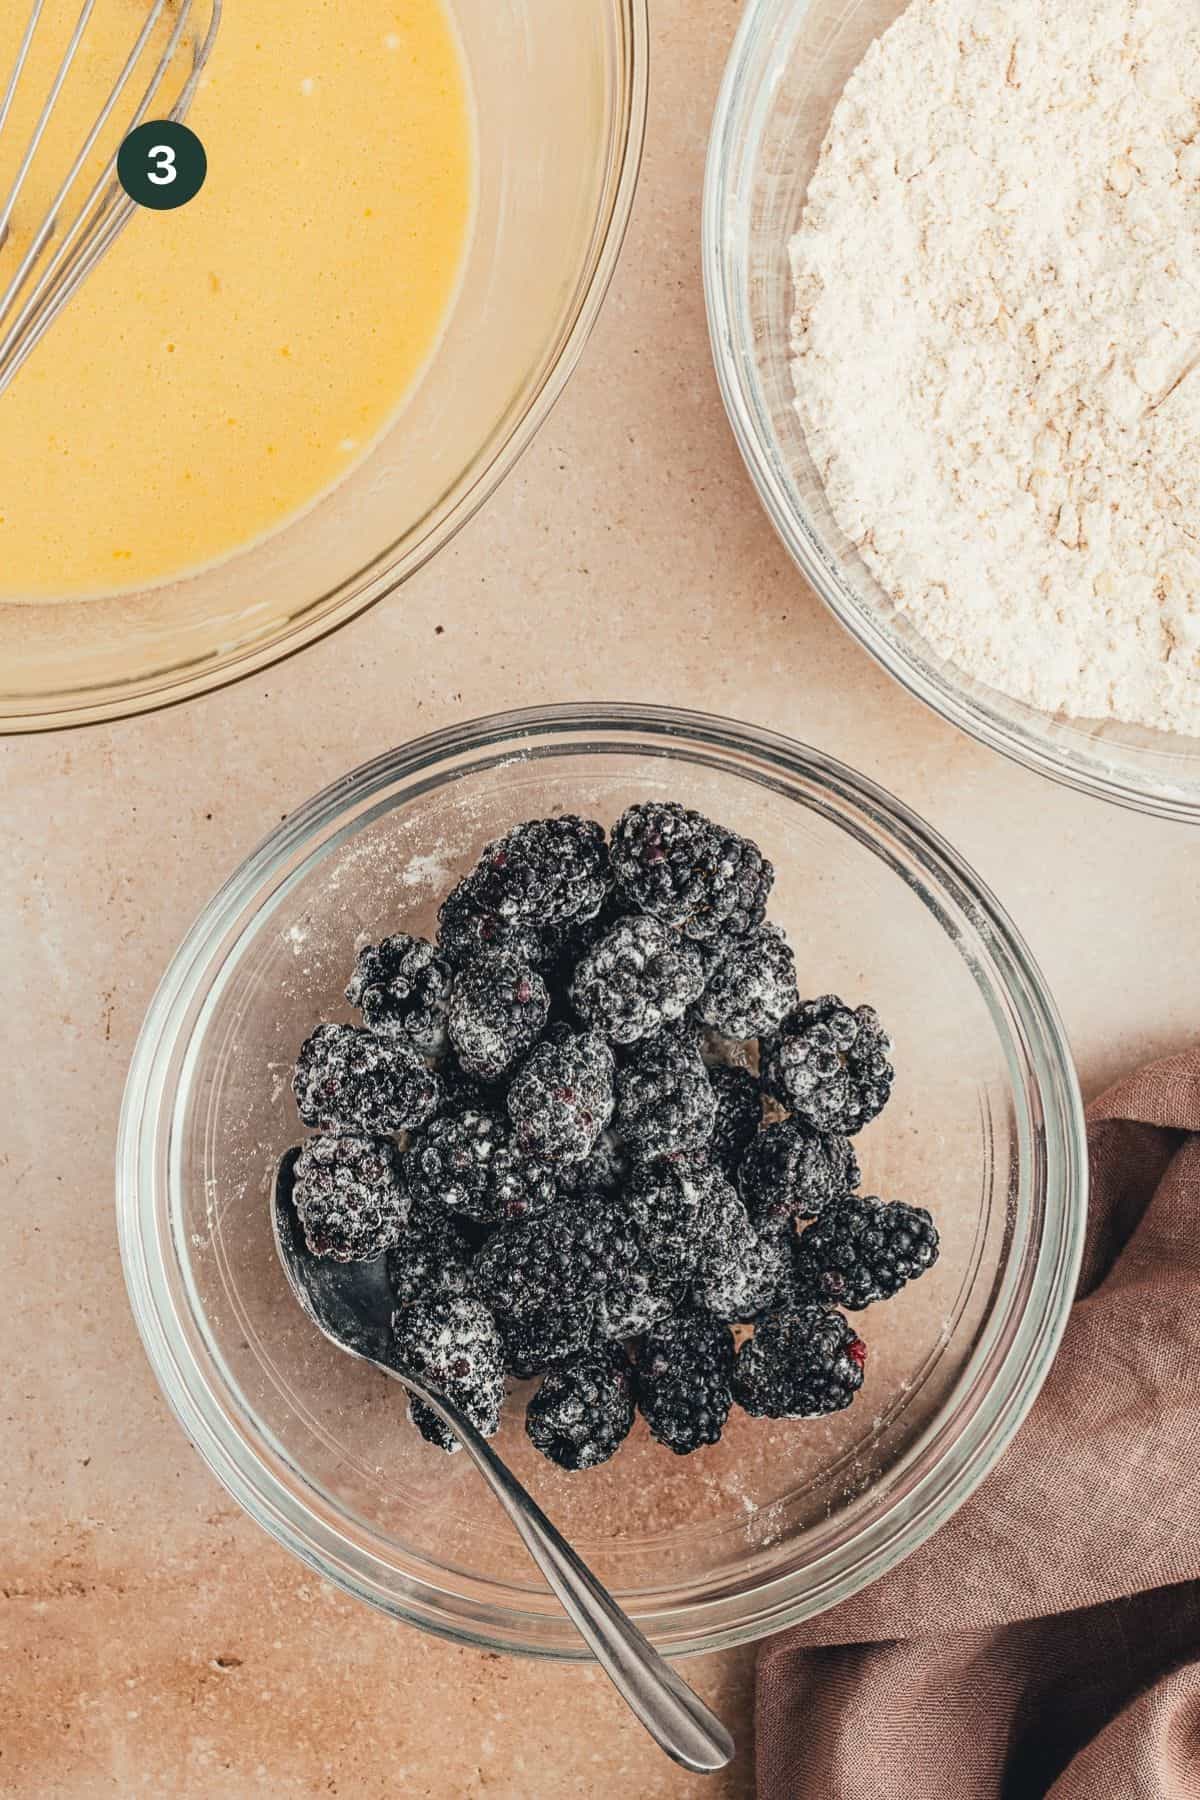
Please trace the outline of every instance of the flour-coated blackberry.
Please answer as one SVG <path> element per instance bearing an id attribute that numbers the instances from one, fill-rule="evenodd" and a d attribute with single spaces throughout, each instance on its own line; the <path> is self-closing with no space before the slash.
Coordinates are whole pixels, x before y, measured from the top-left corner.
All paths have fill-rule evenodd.
<path id="1" fill-rule="evenodd" d="M 754 843 L 675 802 L 654 801 L 633 805 L 619 818 L 611 834 L 611 861 L 619 887 L 632 908 L 651 915 L 697 939 L 742 935 L 762 922 L 774 875 L 772 866 Z"/>
<path id="2" fill-rule="evenodd" d="M 494 1110 L 468 1105 L 450 1105 L 413 1139 L 403 1163 L 413 1195 L 421 1204 L 455 1213 L 486 1227 L 548 1209 L 556 1202 L 558 1189 L 552 1168 L 516 1149 L 512 1142 L 509 1121 Z"/>
<path id="3" fill-rule="evenodd" d="M 891 1044 L 875 1011 L 870 1006 L 849 1007 L 836 996 L 827 996 L 799 1005 L 763 1043 L 761 1069 L 764 1086 L 789 1109 L 821 1132 L 853 1135 L 878 1115 L 890 1096 L 895 1073 L 890 1062 Z"/>
<path id="4" fill-rule="evenodd" d="M 719 1218 L 737 1202 L 737 1196 L 719 1168 L 701 1153 L 660 1159 L 654 1162 L 635 1164 L 624 1192 L 624 1202 L 638 1230 L 639 1265 L 664 1285 L 689 1284 L 695 1278 Z"/>
<path id="5" fill-rule="evenodd" d="M 576 1032 L 563 1023 L 552 1026 L 516 1072 L 508 1091 L 507 1103 L 515 1144 L 525 1153 L 551 1162 L 576 1163 L 589 1156 L 613 1114 L 615 1065 L 612 1051 L 602 1036 L 593 1031 Z"/>
<path id="6" fill-rule="evenodd" d="M 727 1326 L 703 1312 L 691 1311 L 666 1320 L 654 1327 L 636 1347 L 637 1403 L 654 1438 L 681 1456 L 719 1441 L 732 1403 L 733 1344 Z"/>
<path id="7" fill-rule="evenodd" d="M 570 814 L 521 822 L 483 849 L 474 875 L 480 900 L 501 918 L 530 921 L 540 929 L 592 918 L 599 910 L 611 884 L 608 847 L 603 828 L 594 821 Z"/>
<path id="8" fill-rule="evenodd" d="M 628 1435 L 634 1422 L 633 1372 L 623 1350 L 610 1344 L 592 1350 L 547 1374 L 526 1408 L 526 1430 L 531 1441 L 544 1456 L 566 1470 L 577 1471 L 596 1467 L 611 1458 Z"/>
<path id="9" fill-rule="evenodd" d="M 784 1229 L 795 1221 L 817 1217 L 830 1204 L 858 1186 L 861 1171 L 849 1140 L 841 1136 L 821 1134 L 800 1118 L 790 1118 L 767 1125 L 748 1146 L 738 1167 L 738 1185 L 754 1225 L 764 1231 Z"/>
<path id="10" fill-rule="evenodd" d="M 405 1041 L 422 1055 L 437 1055 L 446 1045 L 446 1016 L 451 990 L 451 969 L 445 958 L 426 940 L 399 933 L 363 947 L 358 953 L 353 974 L 346 989 L 346 999 L 362 1013 L 364 1025 L 377 1036 Z"/>
<path id="11" fill-rule="evenodd" d="M 856 1311 L 893 1296 L 908 1282 L 920 1276 L 937 1261 L 939 1235 L 928 1210 L 898 1202 L 885 1203 L 876 1198 L 848 1195 L 824 1211 L 818 1220 L 801 1235 L 795 1256 L 798 1281 L 832 1304 Z"/>
<path id="12" fill-rule="evenodd" d="M 750 1241 L 742 1246 L 736 1258 L 701 1266 L 692 1291 L 696 1304 L 727 1323 L 748 1323 L 773 1308 L 792 1293 L 793 1261 L 789 1238 L 782 1234 L 757 1235 L 752 1233 Z"/>
<path id="13" fill-rule="evenodd" d="M 494 1217 L 500 1223 L 538 1216 L 549 1211 L 557 1205 L 559 1197 L 558 1165 L 552 1165 L 522 1150 L 510 1139 L 497 1148 L 492 1163 L 492 1194 L 495 1210 Z"/>
<path id="14" fill-rule="evenodd" d="M 476 957 L 456 972 L 448 1012 L 448 1033 L 462 1068 L 492 1082 L 507 1072 L 537 1042 L 547 1022 L 550 999 L 543 980 L 529 964 L 506 950 Z"/>
<path id="15" fill-rule="evenodd" d="M 653 1034 L 667 1024 L 682 1019 L 704 990 L 705 976 L 701 958 L 686 938 L 657 919 L 637 914 L 619 919 L 579 962 L 571 982 L 570 997 L 577 1013 L 616 1044 L 629 1044 Z"/>
<path id="16" fill-rule="evenodd" d="M 731 941 L 710 975 L 696 1006 L 696 1015 L 720 1035 L 733 1040 L 749 1040 L 773 1031 L 799 1003 L 793 952 L 780 928 L 766 921 L 761 926 Z"/>
<path id="17" fill-rule="evenodd" d="M 415 1199 L 425 1206 L 459 1213 L 481 1222 L 493 1222 L 498 1218 L 493 1191 L 493 1159 L 498 1148 L 508 1140 L 507 1122 L 492 1111 L 469 1107 L 447 1107 L 412 1141 L 405 1163 L 407 1178 Z"/>
<path id="18" fill-rule="evenodd" d="M 410 1212 L 411 1198 L 402 1177 L 397 1149 L 391 1139 L 353 1134 L 326 1134 L 306 1140 L 295 1163 L 291 1198 L 306 1242 L 312 1254 L 340 1262 L 375 1260 L 398 1242 Z"/>
<path id="19" fill-rule="evenodd" d="M 390 1352 L 396 1366 L 426 1380 L 462 1410 L 486 1438 L 498 1431 L 504 1394 L 504 1373 L 501 1341 L 494 1320 L 480 1301 L 466 1297 L 441 1297 L 400 1309 L 393 1316 L 393 1339 Z M 460 1448 L 459 1440 L 424 1402 L 410 1397 L 409 1415 L 425 1439 L 450 1453 Z"/>
<path id="20" fill-rule="evenodd" d="M 863 1383 L 866 1346 L 841 1314 L 813 1304 L 770 1314 L 757 1325 L 754 1337 L 743 1344 L 738 1352 L 734 1376 L 734 1394 L 739 1404 L 750 1414 L 775 1418 L 812 1418 L 842 1410 L 850 1404 Z"/>
<path id="21" fill-rule="evenodd" d="M 293 1074 L 293 1091 L 300 1116 L 305 1124 L 321 1130 L 389 1134 L 422 1126 L 438 1109 L 443 1095 L 440 1080 L 406 1044 L 384 1041 L 362 1028 L 330 1023 L 318 1025 L 301 1046 Z"/>
<path id="22" fill-rule="evenodd" d="M 437 1298 L 465 1297 L 470 1291 L 470 1269 L 476 1247 L 458 1220 L 442 1207 L 415 1202 L 396 1244 L 387 1253 L 387 1271 L 397 1309 Z"/>
<path id="23" fill-rule="evenodd" d="M 479 956 L 505 951 L 531 967 L 538 967 L 543 954 L 542 938 L 535 921 L 504 918 L 486 904 L 474 874 L 462 880 L 444 900 L 439 911 L 438 950 L 453 969 L 462 968 Z"/>
<path id="24" fill-rule="evenodd" d="M 594 1317 L 594 1336 L 602 1341 L 623 1341 L 642 1336 L 656 1324 L 684 1308 L 687 1297 L 686 1283 L 666 1281 L 640 1261 L 604 1288 L 598 1299 Z"/>
<path id="25" fill-rule="evenodd" d="M 624 1208 L 605 1196 L 594 1195 L 564 1196 L 555 1208 L 534 1218 L 507 1222 L 492 1236 L 476 1258 L 473 1273 L 476 1293 L 495 1311 L 513 1317 L 545 1311 L 555 1311 L 577 1298 L 592 1300 L 637 1262 L 637 1245 L 633 1227 Z"/>
<path id="26" fill-rule="evenodd" d="M 717 1100 L 694 1033 L 676 1026 L 636 1045 L 617 1070 L 615 1125 L 634 1157 L 649 1159 L 702 1148 L 712 1135 L 717 1109 Z"/>

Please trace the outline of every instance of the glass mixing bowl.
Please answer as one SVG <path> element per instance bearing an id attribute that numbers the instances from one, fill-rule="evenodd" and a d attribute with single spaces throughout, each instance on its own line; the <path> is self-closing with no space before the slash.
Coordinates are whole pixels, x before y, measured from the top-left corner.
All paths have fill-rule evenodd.
<path id="1" fill-rule="evenodd" d="M 712 128 L 704 200 L 703 261 L 712 345 L 722 393 L 741 450 L 764 505 L 786 546 L 813 588 L 857 640 L 908 690 L 981 741 L 1066 784 L 1137 809 L 1189 821 L 1200 819 L 1200 741 L 1106 721 L 1073 720 L 1041 713 L 970 678 L 935 652 L 876 580 L 833 517 L 794 406 L 789 344 L 793 300 L 787 245 L 800 220 L 810 178 L 843 86 L 872 41 L 905 9 L 899 0 L 748 0 L 726 73 Z"/>
<path id="2" fill-rule="evenodd" d="M 755 837 L 777 864 L 772 911 L 797 948 L 801 988 L 875 1003 L 896 1040 L 897 1088 L 888 1110 L 858 1139 L 867 1190 L 930 1205 L 942 1232 L 942 1259 L 920 1283 L 860 1320 L 871 1349 L 865 1388 L 849 1411 L 819 1422 L 763 1422 L 734 1411 L 721 1444 L 682 1459 L 650 1441 L 643 1424 L 604 1468 L 573 1476 L 540 1459 L 523 1433 L 520 1390 L 509 1398 L 498 1447 L 658 1645 L 675 1654 L 760 1637 L 851 1594 L 897 1562 L 948 1517 L 990 1468 L 1031 1404 L 1053 1355 L 1072 1299 L 1086 1207 L 1085 1139 L 1079 1094 L 1060 1020 L 1030 955 L 996 902 L 952 850 L 893 798 L 818 752 L 749 726 L 661 708 L 614 706 L 505 714 L 425 737 L 346 776 L 287 819 L 211 901 L 177 953 L 149 1010 L 130 1072 L 117 1153 L 121 1247 L 133 1308 L 155 1372 L 190 1439 L 247 1512 L 320 1574 L 411 1624 L 496 1649 L 576 1658 L 582 1645 L 464 1457 L 447 1458 L 416 1435 L 396 1385 L 332 1349 L 294 1305 L 274 1256 L 267 1204 L 278 1156 L 299 1137 L 288 1081 L 297 1046 L 318 1019 L 352 1017 L 341 995 L 358 943 L 394 928 L 431 932 L 440 897 L 491 838 L 519 819 L 573 809 L 610 823 L 635 797 L 674 796 Z"/>
<path id="3" fill-rule="evenodd" d="M 578 360 L 615 267 L 635 192 L 645 121 L 649 67 L 645 0 L 451 0 L 473 93 L 478 162 L 476 212 L 460 288 L 444 337 L 419 385 L 390 429 L 356 472 L 310 512 L 228 562 L 166 587 L 107 601 L 0 606 L 0 729 L 25 730 L 72 724 L 153 708 L 244 675 L 312 641 L 387 594 L 439 549 L 487 498 L 538 429 Z"/>

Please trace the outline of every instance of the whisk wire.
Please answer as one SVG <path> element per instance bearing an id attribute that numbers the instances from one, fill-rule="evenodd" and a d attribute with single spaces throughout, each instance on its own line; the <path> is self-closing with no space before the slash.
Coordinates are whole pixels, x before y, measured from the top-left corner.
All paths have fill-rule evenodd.
<path id="1" fill-rule="evenodd" d="M 166 6 L 166 0 L 156 1 L 118 79 L 94 123 L 51 205 L 45 221 L 34 238 L 8 288 L 0 299 L 0 324 L 4 320 L 14 298 L 57 228 L 59 214 L 132 76 Z M 179 19 L 164 56 L 169 59 L 173 55 L 193 0 L 184 0 Z M 47 121 L 56 97 L 52 95 L 43 114 L 43 121 Z M 35 137 L 31 150 L 36 151 L 44 125 L 39 121 L 39 132 Z M 0 217 L 0 237 L 5 220 Z"/>
<path id="2" fill-rule="evenodd" d="M 61 312 L 118 237 L 137 209 L 115 178 L 116 152 L 108 159 L 46 264 L 37 268 L 58 228 L 63 208 L 143 58 L 155 28 L 165 13 L 167 0 L 155 0 L 139 36 L 45 217 L 0 300 L 0 396 Z M 0 218 L 0 252 L 11 223 L 12 211 L 66 80 L 96 1 L 86 1 L 20 169 L 15 187 Z M 177 18 L 123 136 L 143 122 L 168 81 L 194 8 L 194 0 L 180 0 Z M 190 71 L 166 117 L 178 121 L 187 114 L 216 41 L 223 0 L 211 0 L 208 30 L 194 38 Z M 0 131 L 6 121 L 45 1 L 36 1 L 0 111 Z"/>
<path id="3" fill-rule="evenodd" d="M 85 0 L 82 9 L 59 65 L 47 99 L 35 124 L 33 132 L 3 208 L 0 212 L 0 245 L 6 241 L 14 211 L 60 96 L 73 66 L 86 29 L 95 10 L 96 0 Z M 41 15 L 44 0 L 35 0 L 34 26 Z M 22 72 L 19 57 L 17 73 L 18 83 Z M 24 54 L 28 59 L 28 45 Z"/>
<path id="4" fill-rule="evenodd" d="M 4 95 L 0 102 L 0 133 L 2 133 L 13 104 L 22 74 L 26 66 L 34 35 L 44 7 L 44 0 L 33 0 L 32 10 L 22 38 Z"/>

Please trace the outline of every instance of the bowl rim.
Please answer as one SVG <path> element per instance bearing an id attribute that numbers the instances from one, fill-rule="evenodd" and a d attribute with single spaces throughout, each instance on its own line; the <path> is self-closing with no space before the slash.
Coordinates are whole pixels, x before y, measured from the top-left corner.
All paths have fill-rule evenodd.
<path id="1" fill-rule="evenodd" d="M 616 99 L 608 120 L 607 165 L 589 247 L 556 337 L 544 346 L 539 364 L 530 371 L 528 392 L 494 427 L 490 451 L 472 476 L 469 465 L 447 493 L 466 483 L 447 507 L 445 496 L 430 509 L 435 522 L 398 556 L 394 548 L 379 553 L 389 566 L 373 573 L 371 566 L 344 580 L 339 588 L 285 621 L 271 642 L 256 642 L 156 672 L 127 683 L 105 682 L 94 688 L 61 688 L 8 708 L 0 695 L 0 737 L 92 725 L 162 709 L 232 684 L 294 656 L 388 597 L 438 554 L 493 496 L 536 437 L 574 374 L 593 331 L 619 263 L 638 188 L 648 119 L 650 64 L 649 0 L 601 0 L 618 35 Z"/>
<path id="2" fill-rule="evenodd" d="M 748 211 L 744 195 L 735 198 L 733 176 L 751 117 L 767 105 L 753 78 L 753 59 L 760 42 L 778 18 L 805 12 L 814 0 L 747 0 L 726 64 L 715 107 L 707 149 L 702 203 L 701 256 L 710 347 L 721 396 L 738 446 L 761 503 L 784 546 L 819 599 L 878 665 L 914 698 L 985 746 L 1062 785 L 1135 811 L 1186 823 L 1200 823 L 1200 796 L 1166 780 L 1144 785 L 1052 747 L 1032 728 L 1027 731 L 970 696 L 951 680 L 939 680 L 887 634 L 871 606 L 848 604 L 798 519 L 782 455 L 777 451 L 768 412 L 758 388 L 745 305 L 746 283 L 739 279 L 747 263 L 742 245 L 732 246 L 732 236 L 744 237 Z"/>
<path id="3" fill-rule="evenodd" d="M 287 817 L 229 877 L 189 929 L 153 996 L 132 1057 L 121 1113 L 116 1160 L 118 1235 L 130 1303 L 151 1367 L 184 1432 L 227 1490 L 259 1524 L 310 1567 L 391 1615 L 451 1639 L 495 1650 L 577 1661 L 588 1654 L 563 1620 L 466 1598 L 451 1615 L 445 1591 L 408 1580 L 403 1598 L 377 1573 L 384 1566 L 296 1497 L 274 1465 L 287 1461 L 263 1439 L 240 1433 L 191 1350 L 168 1284 L 178 1264 L 168 1237 L 172 1195 L 181 1178 L 171 1143 L 188 1043 L 198 1037 L 197 1000 L 260 911 L 252 902 L 265 881 L 292 883 L 297 855 L 340 821 L 369 817 L 371 796 L 463 756 L 494 761 L 499 744 L 515 755 L 589 734 L 599 748 L 657 750 L 669 739 L 744 757 L 803 781 L 857 813 L 860 831 L 874 819 L 920 860 L 937 892 L 985 922 L 997 969 L 991 980 L 1018 1017 L 1029 1074 L 1013 1087 L 1034 1119 L 1021 1156 L 1023 1190 L 1011 1203 L 1039 1233 L 1031 1265 L 1005 1274 L 1008 1314 L 997 1297 L 971 1359 L 910 1454 L 935 1452 L 931 1466 L 849 1542 L 814 1564 L 699 1600 L 636 1612 L 644 1629 L 670 1656 L 698 1653 L 759 1639 L 855 1593 L 922 1543 L 972 1492 L 1000 1455 L 1032 1404 L 1053 1359 L 1073 1302 L 1086 1218 L 1087 1168 L 1083 1107 L 1065 1030 L 1043 978 L 1006 912 L 955 851 L 903 803 L 841 763 L 780 734 L 701 712 L 614 703 L 521 709 L 445 728 L 384 754 L 331 784 Z M 561 1635 L 553 1642 L 531 1642 L 529 1633 L 553 1626 Z M 938 1451 L 936 1437 L 956 1421 L 959 1434 Z M 1019 1315 L 1011 1318 L 1017 1282 L 1023 1283 Z M 984 1392 L 977 1392 L 985 1366 L 991 1373 Z"/>

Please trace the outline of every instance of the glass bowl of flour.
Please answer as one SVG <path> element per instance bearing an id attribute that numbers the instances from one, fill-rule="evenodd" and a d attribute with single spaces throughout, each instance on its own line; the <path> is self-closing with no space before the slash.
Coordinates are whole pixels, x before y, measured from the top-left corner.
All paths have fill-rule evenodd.
<path id="1" fill-rule="evenodd" d="M 804 575 L 845 626 L 905 687 L 969 733 L 1042 773 L 1098 796 L 1170 818 L 1200 818 L 1200 334 L 1194 302 L 1200 264 L 1200 24 L 1182 33 L 1172 10 L 1123 0 L 1087 0 L 1087 30 L 1047 0 L 911 0 L 754 0 L 743 18 L 715 115 L 704 203 L 704 270 L 715 361 L 731 422 L 764 505 Z"/>

